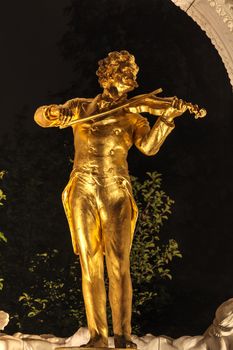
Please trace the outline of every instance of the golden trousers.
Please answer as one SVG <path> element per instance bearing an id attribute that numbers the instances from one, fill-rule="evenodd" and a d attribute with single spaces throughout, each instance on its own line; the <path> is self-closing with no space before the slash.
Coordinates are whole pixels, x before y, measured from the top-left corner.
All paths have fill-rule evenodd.
<path id="1" fill-rule="evenodd" d="M 121 335 L 130 336 L 131 332 L 132 292 L 132 287 L 130 275 L 130 252 L 133 234 L 137 217 L 137 208 L 132 195 L 131 187 L 128 176 L 118 176 L 106 177 L 96 176 L 91 174 L 73 171 L 69 182 L 63 193 L 63 202 L 70 228 L 74 250 L 76 254 L 79 253 L 82 272 L 82 287 L 87 319 L 88 327 L 92 338 L 99 335 L 107 339 L 108 335 L 108 331 L 106 311 L 106 295 L 104 279 L 104 252 L 105 254 L 106 264 L 109 281 L 109 299 L 112 312 L 113 330 L 115 335 Z"/>

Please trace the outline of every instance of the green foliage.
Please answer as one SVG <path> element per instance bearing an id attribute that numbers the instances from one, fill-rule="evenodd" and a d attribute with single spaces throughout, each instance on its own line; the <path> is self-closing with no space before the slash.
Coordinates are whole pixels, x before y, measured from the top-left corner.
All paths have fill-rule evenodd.
<path id="1" fill-rule="evenodd" d="M 159 234 L 165 222 L 171 213 L 171 207 L 174 202 L 161 188 L 161 174 L 154 172 L 152 173 L 147 173 L 148 178 L 142 183 L 135 177 L 132 178 L 133 188 L 133 193 L 136 200 L 139 211 L 139 218 L 135 233 L 131 254 L 131 262 L 132 280 L 134 289 L 133 318 L 135 325 L 140 324 L 141 316 L 145 317 L 145 313 L 156 307 L 154 301 L 158 299 L 160 303 L 168 302 L 165 297 L 166 291 L 161 287 L 163 280 L 171 280 L 172 276 L 170 266 L 174 257 L 182 257 L 178 247 L 178 243 L 173 239 L 169 239 L 168 242 L 161 242 Z M 140 331 L 137 327 L 135 330 Z"/>
<path id="2" fill-rule="evenodd" d="M 30 262 L 28 269 L 32 275 L 32 284 L 27 292 L 23 292 L 19 298 L 21 306 L 19 313 L 16 316 L 18 320 L 17 325 L 20 329 L 30 329 L 31 320 L 33 317 L 33 326 L 38 328 L 40 332 L 48 332 L 48 325 L 53 328 L 49 331 L 54 333 L 58 329 L 60 330 L 59 334 L 66 336 L 71 334 L 79 327 L 85 324 L 85 318 L 83 301 L 81 287 L 81 273 L 78 259 L 73 255 L 67 263 L 63 253 L 54 249 L 44 253 L 36 254 Z"/>
<path id="3" fill-rule="evenodd" d="M 171 280 L 172 276 L 170 266 L 174 257 L 181 257 L 177 242 L 173 239 L 169 239 L 167 243 L 161 242 L 159 234 L 164 223 L 171 213 L 171 207 L 174 202 L 161 188 L 161 175 L 155 172 L 148 174 L 148 178 L 141 184 L 137 178 L 132 177 L 133 191 L 139 210 L 139 217 L 131 254 L 131 272 L 134 290 L 133 313 L 133 320 L 138 324 L 133 330 L 140 333 L 143 318 L 155 307 L 154 300 L 159 300 L 160 304 L 167 303 L 167 292 L 163 287 L 163 280 Z M 16 316 L 18 320 L 17 326 L 23 329 L 30 329 L 31 320 L 33 317 L 33 323 L 42 333 L 47 331 L 48 324 L 53 325 L 54 329 L 59 329 L 62 335 L 72 334 L 80 326 L 85 325 L 85 314 L 81 288 L 81 274 L 79 261 L 74 255 L 67 259 L 61 251 L 54 249 L 44 253 L 36 254 L 30 262 L 28 269 L 32 276 L 31 287 L 20 295 L 19 300 L 22 307 Z M 111 320 L 109 306 L 108 308 L 108 319 Z"/>
<path id="4" fill-rule="evenodd" d="M 7 242 L 7 238 L 5 236 L 3 232 L 0 232 L 0 243 L 1 241 L 6 243 Z"/>
<path id="5" fill-rule="evenodd" d="M 6 196 L 3 191 L 4 190 L 0 189 L 0 205 L 3 206 L 4 204 L 3 200 L 4 201 L 6 200 Z M 6 172 L 4 171 L 0 171 L 0 180 L 2 180 Z"/>
<path id="6" fill-rule="evenodd" d="M 0 244 L 0 278 L 4 278 L 4 287 L 1 293 L 1 309 L 6 310 L 12 318 L 6 332 L 13 333 L 17 331 L 36 333 L 49 333 L 44 324 L 44 320 L 53 327 L 53 321 L 49 319 L 53 312 L 43 312 L 41 320 L 39 314 L 32 319 L 27 317 L 23 304 L 17 300 L 25 292 L 31 296 L 30 287 L 38 285 L 42 289 L 37 292 L 35 298 L 46 299 L 46 295 L 42 296 L 44 289 L 39 276 L 43 276 L 47 280 L 53 280 L 52 270 L 42 262 L 44 270 L 40 269 L 36 273 L 29 272 L 29 267 L 37 252 L 50 252 L 54 249 L 63 250 L 67 256 L 72 256 L 72 250 L 66 218 L 60 199 L 61 194 L 71 169 L 64 150 L 63 133 L 56 134 L 56 130 L 44 130 L 41 134 L 41 129 L 35 126 L 35 130 L 28 131 L 25 125 L 25 116 L 22 112 L 17 121 L 15 131 L 11 133 L 10 139 L 4 138 L 0 140 L 2 152 L 2 168 L 8 170 L 7 176 L 0 180 L 0 187 L 7 196 L 7 201 L 3 200 L 4 206 L 0 206 L 0 231 L 4 232 L 8 240 L 6 245 L 2 240 Z M 65 256 L 63 260 L 57 266 L 59 274 L 59 266 L 69 265 Z M 60 327 L 59 321 L 55 321 L 53 332 Z M 51 157 L 45 157 L 49 150 Z M 60 305 L 58 309 L 63 311 Z M 56 309 L 52 314 L 56 315 Z M 3 146 L 7 144 L 7 149 Z"/>
<path id="7" fill-rule="evenodd" d="M 175 202 L 161 190 L 161 175 L 156 172 L 152 173 L 147 173 L 149 177 L 142 185 L 137 178 L 133 178 L 133 191 L 139 210 L 139 219 L 135 234 L 134 242 L 132 248 L 131 259 L 131 263 L 133 274 L 133 278 L 136 284 L 139 285 L 150 282 L 154 277 L 167 278 L 172 279 L 168 266 L 174 256 L 181 257 L 181 255 L 178 249 L 178 245 L 176 241 L 171 238 L 167 244 L 160 246 L 159 243 L 160 239 L 158 235 L 163 225 L 164 221 L 168 219 L 168 215 L 171 214 L 171 205 Z"/>

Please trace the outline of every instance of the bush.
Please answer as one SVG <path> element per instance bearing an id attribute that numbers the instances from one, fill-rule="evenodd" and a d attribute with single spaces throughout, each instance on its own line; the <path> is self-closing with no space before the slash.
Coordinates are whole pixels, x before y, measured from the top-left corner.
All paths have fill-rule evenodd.
<path id="1" fill-rule="evenodd" d="M 164 223 L 168 218 L 171 213 L 171 207 L 174 202 L 161 188 L 162 179 L 160 173 L 155 172 L 151 173 L 147 173 L 148 178 L 142 183 L 135 177 L 132 178 L 133 192 L 139 211 L 139 217 L 135 233 L 131 254 L 131 270 L 134 293 L 133 304 L 133 330 L 140 334 L 142 330 L 144 321 L 150 319 L 155 316 L 155 312 L 164 307 L 169 301 L 169 295 L 163 281 L 172 279 L 170 268 L 171 263 L 174 257 L 182 257 L 178 247 L 178 243 L 174 239 L 170 239 L 165 243 L 161 243 L 159 234 Z"/>

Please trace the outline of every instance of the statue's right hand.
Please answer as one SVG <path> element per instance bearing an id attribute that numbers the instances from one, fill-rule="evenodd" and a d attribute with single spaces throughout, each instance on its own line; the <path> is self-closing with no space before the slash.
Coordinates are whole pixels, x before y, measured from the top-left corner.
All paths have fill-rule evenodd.
<path id="1" fill-rule="evenodd" d="M 72 110 L 70 108 L 64 107 L 60 107 L 59 110 L 59 119 L 61 123 L 61 125 L 63 125 L 67 123 L 72 119 L 73 115 Z"/>
<path id="2" fill-rule="evenodd" d="M 61 105 L 51 105 L 44 108 L 44 114 L 46 118 L 52 121 L 55 120 L 55 121 L 59 120 L 61 126 L 62 125 L 67 124 L 72 118 L 73 117 L 73 113 L 71 109 L 66 107 L 64 107 Z"/>
<path id="3" fill-rule="evenodd" d="M 50 116 L 53 117 L 59 118 L 60 114 L 60 107 L 57 105 L 53 105 L 51 106 L 49 112 L 50 110 Z"/>

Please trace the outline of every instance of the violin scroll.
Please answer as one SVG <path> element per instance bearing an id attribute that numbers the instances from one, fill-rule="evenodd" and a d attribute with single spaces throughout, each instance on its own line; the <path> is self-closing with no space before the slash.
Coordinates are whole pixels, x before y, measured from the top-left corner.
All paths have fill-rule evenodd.
<path id="1" fill-rule="evenodd" d="M 195 115 L 195 119 L 202 118 L 206 116 L 207 114 L 207 113 L 206 109 L 202 108 L 198 108 L 200 107 L 196 104 L 194 106 L 192 103 L 186 102 L 185 103 L 185 104 L 190 113 L 194 114 Z"/>

